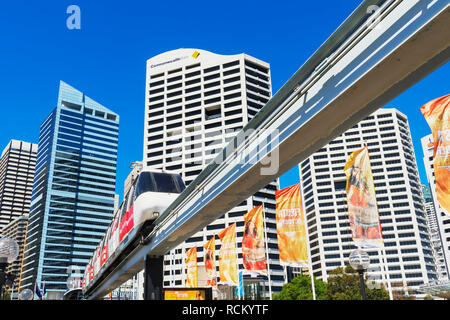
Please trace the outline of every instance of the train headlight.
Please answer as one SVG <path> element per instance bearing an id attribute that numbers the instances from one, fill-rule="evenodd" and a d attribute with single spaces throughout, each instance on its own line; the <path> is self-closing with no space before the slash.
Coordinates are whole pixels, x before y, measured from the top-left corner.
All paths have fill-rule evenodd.
<path id="1" fill-rule="evenodd" d="M 154 218 L 158 217 L 159 213 L 160 212 L 153 212 L 153 218 Z"/>

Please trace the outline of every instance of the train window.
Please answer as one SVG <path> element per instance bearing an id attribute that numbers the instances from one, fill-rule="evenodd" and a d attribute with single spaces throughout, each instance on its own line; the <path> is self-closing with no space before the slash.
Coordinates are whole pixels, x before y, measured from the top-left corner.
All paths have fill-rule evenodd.
<path id="1" fill-rule="evenodd" d="M 126 210 L 128 211 L 132 205 L 134 201 L 133 198 L 133 186 L 128 193 L 126 197 L 127 197 L 127 203 Z"/>
<path id="2" fill-rule="evenodd" d="M 122 218 L 125 214 L 127 212 L 128 200 L 128 193 L 126 196 L 122 207 L 121 210 L 120 220 L 122 220 Z"/>
<path id="3" fill-rule="evenodd" d="M 106 241 L 110 241 L 109 240 L 111 236 L 112 225 L 110 225 L 107 230 L 107 232 L 105 238 Z"/>
<path id="4" fill-rule="evenodd" d="M 138 180 L 137 180 L 135 192 L 136 198 L 141 194 L 145 192 L 155 192 L 156 190 L 155 182 L 152 178 L 152 174 L 149 172 L 142 172 L 139 176 Z"/>
<path id="5" fill-rule="evenodd" d="M 140 175 L 136 185 L 135 197 L 137 197 L 141 194 L 145 192 L 150 192 L 173 193 L 180 193 L 186 188 L 182 180 L 180 175 L 175 175 L 164 173 L 146 172 L 142 172 Z"/>
<path id="6" fill-rule="evenodd" d="M 173 178 L 178 185 L 179 190 L 180 194 L 186 187 L 180 175 L 176 174 L 178 175 L 173 175 L 172 174 Z"/>
<path id="7" fill-rule="evenodd" d="M 178 183 L 175 177 L 178 175 L 174 175 L 162 173 L 153 173 L 153 176 L 156 183 L 157 188 L 157 192 L 170 193 L 181 193 L 181 188 Z"/>
<path id="8" fill-rule="evenodd" d="M 153 176 L 155 180 L 157 188 L 157 192 L 173 193 L 177 193 L 179 192 L 177 188 L 177 186 L 171 175 L 166 174 L 162 173 L 153 173 Z"/>

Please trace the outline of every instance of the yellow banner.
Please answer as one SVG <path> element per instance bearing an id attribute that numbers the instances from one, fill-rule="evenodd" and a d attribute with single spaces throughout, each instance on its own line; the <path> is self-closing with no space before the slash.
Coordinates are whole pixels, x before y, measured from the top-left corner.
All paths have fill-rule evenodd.
<path id="1" fill-rule="evenodd" d="M 195 246 L 187 251 L 186 253 L 187 257 L 186 261 L 187 275 L 186 280 L 185 287 L 190 288 L 197 288 L 198 286 L 198 281 L 197 260 L 197 247 Z"/>
<path id="2" fill-rule="evenodd" d="M 243 264 L 245 269 L 248 271 L 267 273 L 266 259 L 265 252 L 264 233 L 263 210 L 262 204 L 254 208 L 243 216 L 245 222 L 244 233 L 242 243 Z"/>
<path id="3" fill-rule="evenodd" d="M 235 228 L 236 224 L 234 223 L 220 232 L 218 235 L 221 241 L 221 248 L 219 252 L 219 270 L 220 282 L 224 284 L 234 285 L 238 285 L 237 261 L 236 248 Z"/>
<path id="4" fill-rule="evenodd" d="M 286 265 L 302 267 L 309 267 L 305 222 L 304 215 L 301 202 L 300 183 L 292 186 L 276 191 L 276 223 L 280 262 L 281 264 Z"/>
<path id="5" fill-rule="evenodd" d="M 215 238 L 213 235 L 211 238 L 204 246 L 205 251 L 204 252 L 204 260 L 207 277 L 207 286 L 216 286 L 216 277 L 217 279 L 216 270 L 215 249 Z"/>
<path id="6" fill-rule="evenodd" d="M 348 211 L 353 240 L 357 246 L 366 247 L 379 247 L 383 242 L 381 229 L 377 207 L 376 198 L 373 179 L 368 150 L 367 146 L 352 153 L 349 158 L 344 168 L 347 179 L 346 190 L 347 197 Z"/>
<path id="7" fill-rule="evenodd" d="M 434 164 L 433 162 L 436 187 L 436 193 L 439 204 L 446 212 L 448 214 L 450 214 L 450 94 L 431 101 L 424 105 L 420 109 L 431 129 L 433 137 L 434 151 Z"/>
<path id="8" fill-rule="evenodd" d="M 164 293 L 164 300 L 205 300 L 205 292 L 202 290 L 166 290 Z"/>

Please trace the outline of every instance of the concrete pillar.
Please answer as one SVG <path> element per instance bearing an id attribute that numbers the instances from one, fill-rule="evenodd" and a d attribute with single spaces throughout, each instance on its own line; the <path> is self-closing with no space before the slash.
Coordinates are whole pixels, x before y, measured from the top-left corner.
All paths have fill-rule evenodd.
<path id="1" fill-rule="evenodd" d="M 163 300 L 163 266 L 164 256 L 146 256 L 145 261 L 144 284 L 144 300 Z"/>

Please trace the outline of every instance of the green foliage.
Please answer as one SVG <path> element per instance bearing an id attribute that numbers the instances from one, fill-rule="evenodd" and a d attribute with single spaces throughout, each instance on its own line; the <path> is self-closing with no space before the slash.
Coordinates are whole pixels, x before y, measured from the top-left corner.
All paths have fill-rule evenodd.
<path id="1" fill-rule="evenodd" d="M 335 269 L 329 274 L 327 286 L 327 290 L 325 299 L 330 300 L 361 300 L 360 282 L 358 273 L 348 265 L 345 268 L 339 267 Z M 369 289 L 366 281 L 366 295 L 368 300 L 389 300 L 389 294 L 382 285 L 380 288 Z"/>
<path id="2" fill-rule="evenodd" d="M 424 298 L 424 300 L 434 300 L 434 299 L 431 295 L 427 294 Z"/>
<path id="3" fill-rule="evenodd" d="M 348 265 L 345 268 L 339 267 L 330 272 L 327 283 L 314 277 L 316 296 L 316 300 L 361 300 L 360 282 L 358 273 Z M 284 285 L 281 291 L 277 294 L 272 295 L 274 300 L 312 300 L 313 298 L 311 287 L 311 278 L 307 275 L 299 275 L 290 282 Z M 382 284 L 379 288 L 368 288 L 366 280 L 366 295 L 368 300 L 389 300 L 389 294 Z"/>
<path id="4" fill-rule="evenodd" d="M 6 289 L 4 286 L 0 292 L 0 300 L 11 300 L 11 298 L 10 294 Z"/>
<path id="5" fill-rule="evenodd" d="M 282 289 L 278 294 L 274 294 L 273 297 L 274 300 L 313 300 L 312 288 L 311 283 L 311 279 L 309 275 L 299 275 L 290 282 L 284 285 Z M 315 291 L 317 300 L 324 300 L 325 295 L 327 287 L 326 283 L 314 277 Z"/>

